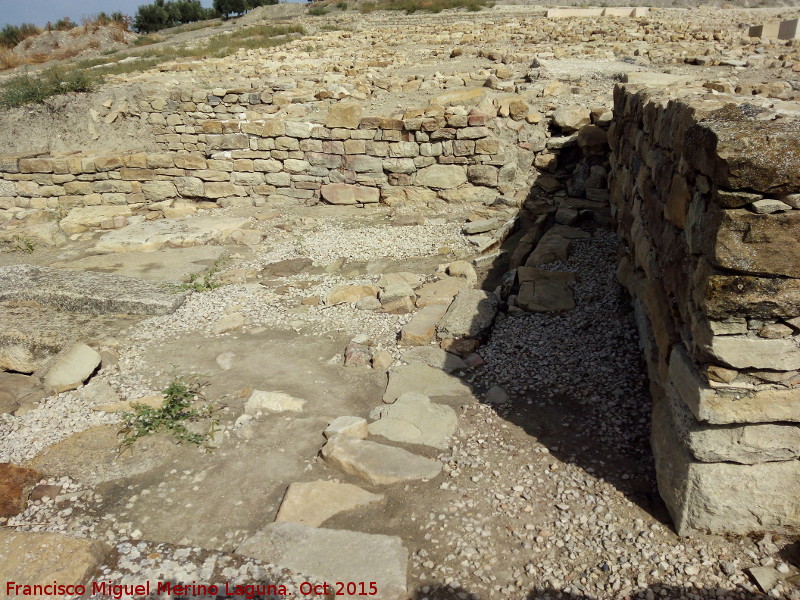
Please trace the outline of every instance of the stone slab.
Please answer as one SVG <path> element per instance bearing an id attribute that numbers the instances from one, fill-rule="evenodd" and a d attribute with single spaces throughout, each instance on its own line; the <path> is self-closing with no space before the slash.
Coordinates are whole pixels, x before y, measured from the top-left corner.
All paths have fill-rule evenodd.
<path id="1" fill-rule="evenodd" d="M 101 364 L 101 355 L 97 351 L 83 343 L 76 343 L 69 347 L 63 354 L 59 355 L 49 369 L 44 378 L 44 385 L 58 393 L 75 389 L 90 377 Z"/>
<path id="2" fill-rule="evenodd" d="M 467 366 L 463 359 L 456 355 L 434 346 L 418 346 L 408 350 L 401 356 L 401 360 L 406 363 L 421 363 L 448 373 L 466 369 Z"/>
<path id="3" fill-rule="evenodd" d="M 187 247 L 205 244 L 224 242 L 234 231 L 244 228 L 249 222 L 247 218 L 212 216 L 202 216 L 173 219 L 164 219 L 132 224 L 120 229 L 104 234 L 94 247 L 97 252 L 150 252 L 165 248 Z"/>
<path id="4" fill-rule="evenodd" d="M 383 397 L 383 403 L 393 403 L 401 394 L 408 392 L 418 392 L 432 398 L 439 397 L 451 397 L 461 399 L 472 398 L 472 389 L 458 378 L 438 369 L 422 363 L 414 363 L 407 365 L 401 365 L 391 368 L 388 375 L 388 385 Z"/>
<path id="5" fill-rule="evenodd" d="M 382 501 L 384 497 L 378 494 L 373 494 L 351 484 L 328 481 L 316 481 L 312 482 L 297 482 L 290 484 L 282 501 L 275 521 L 300 523 L 314 527 L 318 527 L 334 515 L 376 502 Z"/>
<path id="6" fill-rule="evenodd" d="M 119 313 L 149 315 L 171 314 L 185 301 L 186 294 L 165 285 L 120 275 L 82 271 L 63 270 L 50 267 L 20 264 L 0 268 L 0 301 L 29 301 L 63 311 L 94 314 L 115 314 Z"/>
<path id="7" fill-rule="evenodd" d="M 454 299 L 443 318 L 439 322 L 437 326 L 437 338 L 444 339 L 466 337 L 474 337 L 480 334 L 490 327 L 497 313 L 498 302 L 494 294 L 477 289 L 463 289 Z"/>
<path id="8" fill-rule="evenodd" d="M 800 457 L 800 425 L 795 425 L 772 423 L 736 425 L 705 425 L 698 422 L 692 413 L 670 385 L 666 391 L 666 401 L 670 409 L 671 423 L 653 423 L 653 427 L 674 426 L 678 436 L 696 460 L 703 462 L 728 462 L 746 464 L 792 460 Z"/>
<path id="9" fill-rule="evenodd" d="M 42 533 L 18 532 L 0 528 L 0 581 L 4 581 L 4 588 L 0 594 L 0 598 L 8 598 L 15 597 L 6 595 L 5 582 L 13 581 L 30 585 L 40 585 L 51 584 L 55 581 L 62 585 L 74 585 L 86 583 L 107 555 L 110 549 L 106 544 L 93 540 L 73 538 L 58 534 Z M 63 598 L 63 596 L 49 595 L 47 596 L 28 596 L 28 598 Z"/>
<path id="10" fill-rule="evenodd" d="M 179 284 L 186 282 L 190 276 L 200 274 L 208 270 L 225 252 L 225 248 L 218 246 L 197 246 L 185 248 L 163 248 L 157 253 L 122 253 L 90 255 L 62 262 L 52 263 L 50 266 L 78 271 L 89 271 L 119 275 L 151 281 Z"/>
<path id="11" fill-rule="evenodd" d="M 669 366 L 669 382 L 684 402 L 700 422 L 715 424 L 781 422 L 800 422 L 800 391 L 797 387 L 791 389 L 768 386 L 757 388 L 740 388 L 718 389 L 711 388 L 708 383 L 700 374 L 685 350 L 679 346 L 674 346 L 671 352 Z"/>
<path id="12" fill-rule="evenodd" d="M 77 341 L 102 340 L 115 334 L 120 328 L 129 326 L 132 321 L 109 316 L 67 313 L 33 306 L 10 306 L 0 304 L 0 323 L 4 324 L 0 331 L 0 369 L 25 373 L 33 373 L 42 367 L 57 354 L 72 342 Z"/>
<path id="13" fill-rule="evenodd" d="M 654 422 L 662 425 L 653 428 L 651 441 L 656 462 L 658 489 L 672 517 L 679 535 L 690 535 L 698 532 L 747 534 L 756 531 L 765 531 L 789 533 L 796 532 L 800 524 L 800 461 L 769 462 L 751 465 L 728 463 L 706 463 L 693 460 L 688 450 L 679 439 L 669 414 L 669 408 L 663 400 L 654 403 Z"/>
<path id="14" fill-rule="evenodd" d="M 571 310 L 575 308 L 573 289 L 575 282 L 575 274 L 571 272 L 548 271 L 524 266 L 517 269 L 517 275 L 520 282 L 520 289 L 517 296 L 516 305 L 528 311 L 541 312 L 549 312 Z"/>
<path id="15" fill-rule="evenodd" d="M 399 448 L 365 440 L 361 440 L 347 436 L 335 436 L 329 440 L 322 449 L 322 456 L 327 463 L 372 485 L 384 485 L 408 481 L 433 479 L 441 472 L 442 466 L 440 462 L 426 458 Z"/>
<path id="16" fill-rule="evenodd" d="M 24 510 L 30 490 L 41 477 L 39 472 L 33 469 L 22 467 L 9 463 L 0 463 L 0 518 L 15 516 Z"/>
<path id="17" fill-rule="evenodd" d="M 454 410 L 449 406 L 432 403 L 428 397 L 423 394 L 411 392 L 403 394 L 392 404 L 379 407 L 380 418 L 369 425 L 369 435 L 377 435 L 396 442 L 420 444 L 442 449 L 447 448 L 449 440 L 458 427 L 458 419 Z"/>
<path id="18" fill-rule="evenodd" d="M 447 306 L 440 304 L 434 304 L 421 308 L 412 318 L 412 319 L 401 328 L 400 337 L 401 343 L 408 345 L 414 345 L 421 346 L 429 344 L 436 337 L 436 325 L 440 321 L 447 311 Z"/>
<path id="19" fill-rule="evenodd" d="M 370 534 L 351 531 L 317 528 L 295 523 L 274 523 L 266 527 L 240 545 L 236 552 L 248 556 L 330 582 L 375 582 L 379 594 L 371 597 L 383 600 L 402 600 L 407 598 L 406 577 L 408 554 L 399 537 Z M 359 596 L 341 595 L 336 597 L 346 598 Z"/>

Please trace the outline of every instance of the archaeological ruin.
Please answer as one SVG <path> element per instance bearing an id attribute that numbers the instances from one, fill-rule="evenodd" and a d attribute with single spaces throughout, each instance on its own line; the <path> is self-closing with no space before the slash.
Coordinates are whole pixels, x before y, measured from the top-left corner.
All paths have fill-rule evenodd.
<path id="1" fill-rule="evenodd" d="M 477 11 L 401 12 L 320 2 L 316 14 L 303 5 L 266 6 L 204 28 L 167 31 L 137 51 L 133 42 L 84 69 L 109 69 L 95 89 L 0 110 L 0 537 L 0 583 L 68 585 L 70 591 L 0 589 L 0 596 L 79 597 L 369 597 L 387 600 L 538 598 L 800 598 L 800 47 L 797 8 L 558 6 L 499 3 Z M 215 55 L 211 48 L 261 36 L 265 27 L 293 27 L 269 42 Z M 21 74 L 21 68 L 0 74 L 0 91 Z"/>

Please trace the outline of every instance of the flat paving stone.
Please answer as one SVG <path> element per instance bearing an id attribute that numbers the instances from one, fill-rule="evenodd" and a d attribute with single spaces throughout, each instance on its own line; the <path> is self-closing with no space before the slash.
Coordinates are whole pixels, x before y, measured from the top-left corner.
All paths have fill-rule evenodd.
<path id="1" fill-rule="evenodd" d="M 273 523 L 242 543 L 237 550 L 237 554 L 248 556 L 326 580 L 332 586 L 337 582 L 364 582 L 368 587 L 370 582 L 375 582 L 377 594 L 368 597 L 383 600 L 399 600 L 407 598 L 406 577 L 408 554 L 399 537 L 311 527 L 296 523 Z M 336 598 L 367 597 L 364 595 L 348 594 L 345 586 L 344 593 Z"/>
<path id="2" fill-rule="evenodd" d="M 13 265 L 0 268 L 0 301 L 29 301 L 63 311 L 94 314 L 133 314 L 152 315 L 171 314 L 185 301 L 186 293 L 162 284 L 119 275 L 86 271 L 65 270 L 49 267 L 29 265 Z"/>
<path id="3" fill-rule="evenodd" d="M 373 485 L 382 485 L 422 479 L 432 479 L 441 472 L 442 466 L 440 462 L 426 458 L 399 448 L 365 440 L 361 440 L 347 436 L 334 436 L 322 449 L 322 457 L 328 463 Z"/>
<path id="4" fill-rule="evenodd" d="M 276 517 L 275 522 L 292 522 L 317 527 L 336 514 L 383 500 L 383 495 L 370 493 L 355 485 L 330 481 L 314 481 L 312 482 L 295 482 L 289 485 Z"/>

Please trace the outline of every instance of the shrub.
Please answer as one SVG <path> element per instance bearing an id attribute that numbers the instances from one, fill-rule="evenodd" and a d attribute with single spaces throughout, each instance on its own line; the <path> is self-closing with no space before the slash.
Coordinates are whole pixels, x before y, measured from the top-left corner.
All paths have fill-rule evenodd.
<path id="1" fill-rule="evenodd" d="M 13 48 L 27 38 L 37 35 L 42 32 L 39 28 L 32 24 L 23 24 L 19 26 L 9 24 L 3 27 L 0 31 L 0 46 L 8 48 Z"/>
<path id="2" fill-rule="evenodd" d="M 343 11 L 347 10 L 348 6 L 347 2 L 342 1 L 338 1 L 335 5 L 338 9 Z"/>
<path id="3" fill-rule="evenodd" d="M 53 69 L 48 71 L 40 77 L 32 77 L 27 73 L 9 79 L 0 86 L 0 107 L 9 108 L 34 103 L 41 103 L 52 96 L 72 92 L 91 92 L 98 82 L 84 71 L 78 70 L 67 72 L 60 69 Z"/>
<path id="4" fill-rule="evenodd" d="M 309 15 L 316 16 L 322 16 L 328 14 L 328 10 L 325 6 L 319 5 L 315 5 L 310 7 L 307 11 Z"/>
<path id="5" fill-rule="evenodd" d="M 368 1 L 363 3 L 359 6 L 359 10 L 361 13 L 368 14 L 373 12 L 377 9 L 375 2 Z"/>

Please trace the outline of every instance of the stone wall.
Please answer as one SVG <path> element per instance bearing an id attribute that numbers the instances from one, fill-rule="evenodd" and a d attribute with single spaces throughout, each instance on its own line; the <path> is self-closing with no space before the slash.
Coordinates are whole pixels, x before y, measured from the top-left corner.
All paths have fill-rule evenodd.
<path id="1" fill-rule="evenodd" d="M 697 531 L 745 533 L 760 530 L 796 533 L 800 528 L 800 243 L 800 124 L 797 105 L 774 105 L 699 89 L 616 87 L 613 125 L 610 130 L 611 162 L 610 185 L 612 209 L 622 241 L 619 277 L 632 295 L 653 394 L 652 442 L 660 491 L 681 535 Z"/>
<path id="2" fill-rule="evenodd" d="M 164 101 L 150 104 L 149 121 L 157 114 L 178 139 L 174 148 L 170 138 L 161 140 L 166 149 L 163 153 L 106 155 L 0 156 L 0 208 L 68 209 L 77 206 L 124 205 L 143 207 L 166 201 L 212 201 L 222 205 L 292 200 L 310 204 L 320 201 L 336 204 L 423 202 L 430 199 L 452 202 L 492 203 L 501 195 L 514 196 L 527 193 L 535 155 L 552 156 L 546 149 L 548 132 L 543 123 L 529 123 L 527 111 L 506 111 L 505 116 L 489 116 L 476 109 L 436 106 L 404 112 L 403 118 L 364 117 L 359 103 L 351 101 L 334 104 L 323 117 L 313 121 L 239 112 L 243 102 L 261 100 L 261 95 L 254 94 L 225 94 L 215 112 L 192 113 L 192 109 L 212 107 L 191 102 Z"/>

